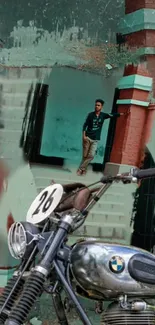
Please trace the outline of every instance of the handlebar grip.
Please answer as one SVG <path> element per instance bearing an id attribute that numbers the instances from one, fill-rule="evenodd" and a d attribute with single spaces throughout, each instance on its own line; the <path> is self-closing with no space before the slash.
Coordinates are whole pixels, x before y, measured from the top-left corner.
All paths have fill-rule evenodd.
<path id="1" fill-rule="evenodd" d="M 144 179 L 146 178 L 155 177 L 155 168 L 143 169 L 139 169 L 137 168 L 136 170 L 136 168 L 132 170 L 132 176 L 137 178 L 138 179 Z"/>

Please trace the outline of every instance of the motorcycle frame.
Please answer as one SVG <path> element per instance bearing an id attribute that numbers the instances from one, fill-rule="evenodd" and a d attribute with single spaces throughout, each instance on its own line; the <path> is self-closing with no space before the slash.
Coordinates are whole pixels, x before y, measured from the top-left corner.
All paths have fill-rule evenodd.
<path id="1" fill-rule="evenodd" d="M 59 226 L 56 232 L 56 236 L 52 243 L 55 242 L 54 245 L 55 248 L 50 248 L 43 258 L 41 262 L 45 265 L 48 260 L 49 256 L 52 256 L 51 260 L 52 262 L 51 264 L 54 268 L 58 276 L 59 280 L 57 280 L 50 293 L 51 293 L 54 307 L 56 312 L 57 318 L 61 325 L 69 325 L 65 312 L 63 304 L 60 293 L 63 288 L 68 295 L 75 306 L 81 320 L 83 324 L 88 325 L 92 325 L 89 319 L 79 301 L 75 293 L 74 292 L 69 280 L 65 273 L 69 265 L 68 253 L 66 257 L 65 251 L 65 247 L 70 250 L 73 249 L 68 247 L 63 243 L 65 242 L 67 233 L 66 232 L 67 229 L 62 231 L 61 226 Z M 80 211 L 81 216 L 83 216 L 82 222 L 80 226 L 84 223 L 87 216 L 89 212 L 96 203 L 100 198 L 107 190 L 111 185 L 113 181 L 111 180 L 100 187 L 83 211 Z M 21 277 L 24 276 L 24 272 L 26 271 L 26 267 L 30 261 L 29 258 L 24 268 L 20 267 L 21 272 L 17 277 L 16 283 L 12 289 L 1 309 L 0 314 L 5 310 L 5 307 L 15 289 L 16 285 Z M 31 261 L 33 256 L 34 256 L 37 245 L 31 255 Z M 59 245 L 59 237 L 60 239 L 61 245 Z M 58 289 L 61 285 L 61 290 L 59 291 Z M 44 229 L 47 227 L 45 223 Z"/>
<path id="2" fill-rule="evenodd" d="M 69 261 L 65 253 L 63 254 L 64 250 L 65 252 L 65 247 L 62 249 L 61 247 L 61 255 L 65 257 L 60 259 L 59 255 L 59 251 L 58 249 L 57 255 L 58 256 L 54 258 L 52 265 L 53 264 L 55 270 L 61 282 L 57 281 L 51 292 L 52 296 L 53 303 L 58 320 L 62 325 L 69 325 L 64 309 L 64 307 L 62 301 L 60 292 L 58 291 L 57 290 L 59 283 L 61 283 L 62 287 L 67 293 L 76 308 L 80 318 L 83 323 L 83 324 L 88 325 L 92 325 L 92 324 L 89 319 L 79 301 L 75 293 L 74 292 L 69 280 L 69 279 L 70 278 L 65 276 L 66 271 L 69 266 Z M 86 207 L 82 212 L 83 215 L 87 217 L 88 213 L 100 198 L 107 190 L 111 185 L 112 182 L 105 184 L 99 189 L 91 200 Z M 67 267 L 64 266 L 64 261 L 66 265 L 66 261 L 67 263 Z M 84 219 L 83 224 L 85 220 L 86 219 Z"/>
<path id="3" fill-rule="evenodd" d="M 54 286 L 51 293 L 52 297 L 52 299 L 56 314 L 59 322 L 63 325 L 69 325 L 66 315 L 63 303 L 61 297 L 61 291 L 57 290 L 60 284 L 62 290 L 63 289 L 66 292 L 70 299 L 70 300 L 74 305 L 76 309 L 83 324 L 88 325 L 92 325 L 92 324 L 89 319 L 79 301 L 79 300 L 74 292 L 69 280 L 65 274 L 66 271 L 69 264 L 65 267 L 64 265 L 62 266 L 60 261 L 59 258 L 55 258 L 53 262 L 53 265 L 57 275 L 58 275 L 59 279 Z"/>
<path id="4" fill-rule="evenodd" d="M 70 282 L 69 274 L 68 272 L 70 264 L 70 255 L 65 253 L 65 249 L 71 251 L 72 247 L 68 247 L 65 243 L 68 235 L 71 231 L 75 231 L 74 216 L 67 214 L 61 219 L 55 234 L 55 236 L 52 240 L 52 233 L 48 238 L 53 241 L 48 248 L 45 254 L 42 258 L 39 264 L 35 267 L 33 271 L 40 273 L 47 279 L 50 279 L 51 269 L 52 265 L 55 270 L 58 277 L 53 287 L 51 285 L 51 291 L 53 302 L 59 323 L 62 325 L 69 325 L 65 312 L 60 293 L 64 289 L 67 293 L 71 300 L 75 306 L 83 324 L 88 325 L 92 325 L 73 290 L 73 288 Z M 107 190 L 111 185 L 115 181 L 121 181 L 125 184 L 133 182 L 136 183 L 138 179 L 142 179 L 151 177 L 155 176 L 155 168 L 148 170 L 134 173 L 131 169 L 131 173 L 119 174 L 113 177 L 106 176 L 101 179 L 101 181 L 103 184 L 83 210 L 78 212 L 81 217 L 81 222 L 77 221 L 79 227 L 84 223 L 87 216 L 90 210 Z M 6 305 L 15 289 L 18 282 L 21 277 L 24 277 L 24 273 L 26 270 L 26 266 L 31 262 L 30 257 L 26 264 L 22 269 L 22 260 L 21 263 L 20 274 L 18 274 L 16 282 L 8 296 L 0 311 L 0 316 L 4 310 Z M 8 315 L 8 324 L 11 325 L 12 321 Z M 35 248 L 31 255 L 31 258 L 33 258 L 35 254 Z M 45 289 L 43 285 L 42 294 Z M 19 324 L 17 320 L 17 323 L 15 318 L 15 324 Z M 33 305 L 29 305 L 29 307 L 33 308 Z M 23 290 L 23 296 L 24 294 L 24 288 Z M 28 312 L 31 310 L 29 308 Z M 22 324 L 23 320 L 20 324 Z"/>

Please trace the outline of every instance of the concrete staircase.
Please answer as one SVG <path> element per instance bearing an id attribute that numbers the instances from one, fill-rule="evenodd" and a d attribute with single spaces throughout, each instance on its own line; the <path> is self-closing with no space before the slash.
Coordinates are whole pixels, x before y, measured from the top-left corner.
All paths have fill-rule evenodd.
<path id="1" fill-rule="evenodd" d="M 5 69 L 5 73 L 3 77 L 4 78 L 0 77 L 0 84 L 2 88 L 1 99 L 1 115 L 0 119 L 3 124 L 3 129 L 0 129 L 0 156 L 4 158 L 6 162 L 9 167 L 10 171 L 14 171 L 19 166 L 23 163 L 23 157 L 22 150 L 20 147 L 20 139 L 22 131 L 22 125 L 25 112 L 25 108 L 28 92 L 33 82 L 35 87 L 36 80 L 35 73 L 29 69 L 29 77 L 26 70 L 22 71 L 19 77 L 19 69 Z M 32 102 L 33 92 L 30 100 L 29 108 Z"/>
<path id="2" fill-rule="evenodd" d="M 28 93 L 33 84 L 33 88 L 30 101 L 29 102 L 29 109 L 31 106 L 36 82 L 41 81 L 50 73 L 51 69 L 37 68 L 5 68 L 4 66 L 2 74 L 0 73 L 0 116 L 0 157 L 4 157 L 9 167 L 12 172 L 24 163 L 22 150 L 20 147 L 20 139 L 22 131 L 22 126 L 23 120 L 25 113 L 25 109 Z M 28 118 L 27 123 L 28 125 Z"/>
<path id="3" fill-rule="evenodd" d="M 132 207 L 132 201 L 131 204 L 131 210 L 129 215 L 127 215 L 126 203 L 129 198 L 128 195 L 130 185 L 126 186 L 120 183 L 118 184 L 113 184 L 102 197 L 98 203 L 94 207 L 89 214 L 86 221 L 84 225 L 74 233 L 74 238 L 76 235 L 76 239 L 79 237 L 95 237 L 102 240 L 106 241 L 119 243 L 126 244 L 130 244 L 130 237 L 132 229 L 130 227 L 130 222 Z M 38 193 L 42 190 L 47 186 L 50 185 L 53 179 L 56 183 L 67 184 L 75 182 L 81 182 L 88 185 L 97 181 L 101 178 L 102 174 L 100 173 L 95 173 L 89 170 L 86 176 L 80 177 L 76 175 L 76 171 L 75 167 L 70 167 L 70 169 L 60 169 L 52 167 L 46 167 L 40 165 L 36 166 L 31 166 L 31 170 L 34 177 L 34 179 Z"/>

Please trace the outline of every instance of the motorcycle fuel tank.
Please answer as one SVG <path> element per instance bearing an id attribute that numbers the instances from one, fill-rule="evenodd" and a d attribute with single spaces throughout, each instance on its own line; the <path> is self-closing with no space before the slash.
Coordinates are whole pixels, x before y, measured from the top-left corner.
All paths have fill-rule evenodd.
<path id="1" fill-rule="evenodd" d="M 72 250 L 70 260 L 70 266 L 72 274 L 78 286 L 85 291 L 90 298 L 95 299 L 115 299 L 122 295 L 124 295 L 149 298 L 155 296 L 155 256 L 152 254 L 143 250 L 130 246 L 125 246 L 110 244 L 92 240 L 86 240 L 75 245 Z"/>

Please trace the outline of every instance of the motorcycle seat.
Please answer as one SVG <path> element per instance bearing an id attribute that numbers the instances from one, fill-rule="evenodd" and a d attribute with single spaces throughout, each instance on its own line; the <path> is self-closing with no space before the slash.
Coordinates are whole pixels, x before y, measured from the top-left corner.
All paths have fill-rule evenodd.
<path id="1" fill-rule="evenodd" d="M 140 282 L 148 284 L 154 284 L 155 286 L 155 257 L 146 255 L 144 254 L 139 253 L 134 255 L 133 255 L 129 261 L 128 265 L 128 269 L 129 273 L 133 279 L 139 282 Z"/>
<path id="2" fill-rule="evenodd" d="M 87 205 L 91 196 L 91 191 L 82 184 L 80 183 L 75 183 L 71 184 L 63 185 L 64 193 L 60 202 L 58 206 L 56 207 L 55 212 L 60 213 L 60 212 L 64 212 L 70 210 L 75 209 L 80 211 L 84 209 Z"/>

